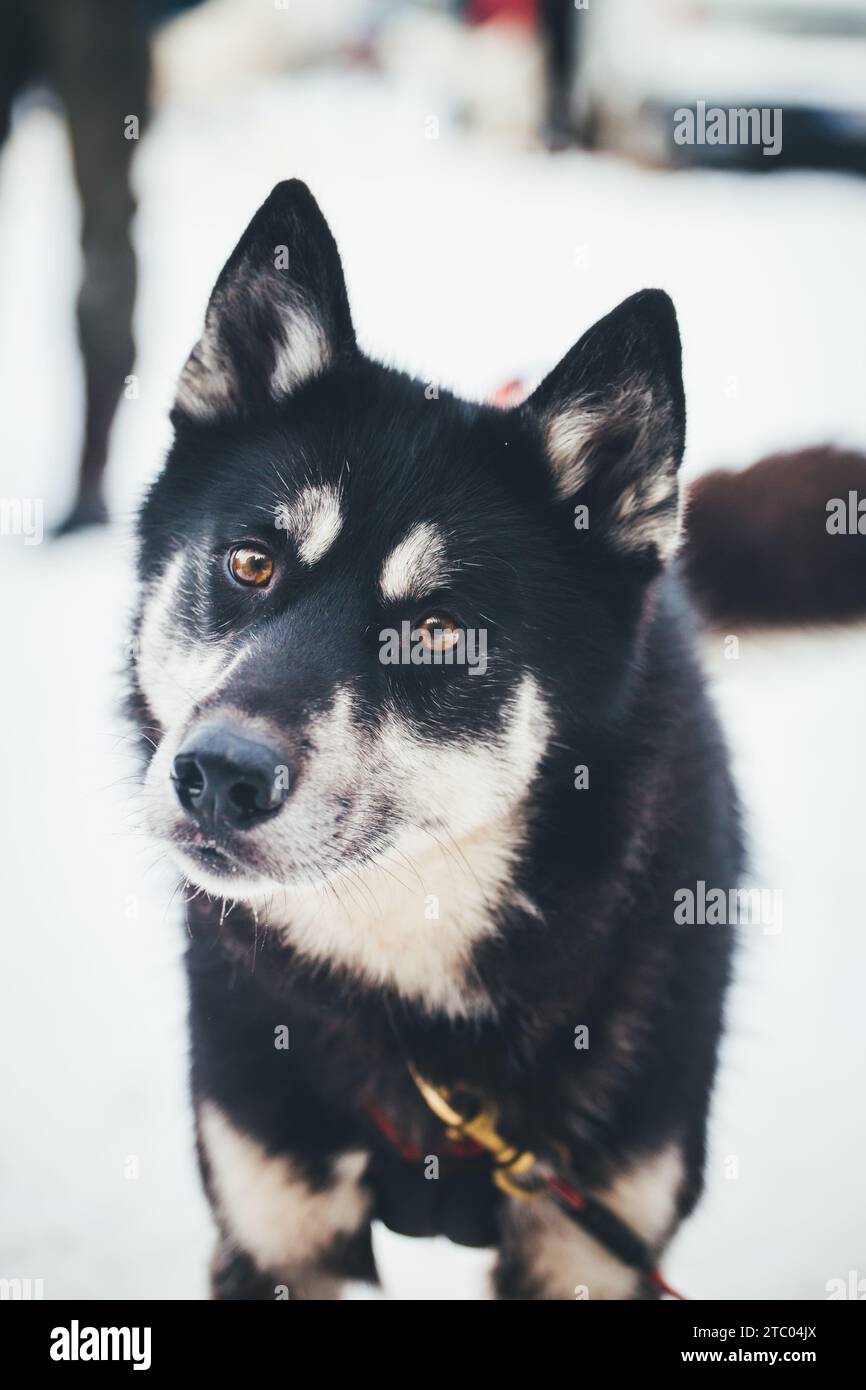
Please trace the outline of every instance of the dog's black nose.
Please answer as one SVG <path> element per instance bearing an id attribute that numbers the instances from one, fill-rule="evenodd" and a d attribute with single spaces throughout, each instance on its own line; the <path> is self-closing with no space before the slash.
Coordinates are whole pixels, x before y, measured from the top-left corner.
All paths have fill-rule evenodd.
<path id="1" fill-rule="evenodd" d="M 290 790 L 290 771 L 284 755 L 271 747 L 227 726 L 212 724 L 196 728 L 184 741 L 173 762 L 172 777 L 178 798 L 185 811 L 202 826 L 213 828 L 221 823 L 235 829 L 247 829 L 280 810 Z"/>

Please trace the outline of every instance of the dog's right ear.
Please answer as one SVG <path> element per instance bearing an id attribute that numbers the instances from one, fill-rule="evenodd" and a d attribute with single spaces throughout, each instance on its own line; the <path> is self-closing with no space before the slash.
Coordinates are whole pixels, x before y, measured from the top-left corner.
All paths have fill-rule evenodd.
<path id="1" fill-rule="evenodd" d="M 306 185 L 297 179 L 279 183 L 255 214 L 219 276 L 209 302 L 203 332 L 181 372 L 172 419 L 176 425 L 188 420 L 207 422 L 237 417 L 253 406 L 287 397 L 306 381 L 355 351 L 355 339 L 339 252 L 327 223 Z"/>

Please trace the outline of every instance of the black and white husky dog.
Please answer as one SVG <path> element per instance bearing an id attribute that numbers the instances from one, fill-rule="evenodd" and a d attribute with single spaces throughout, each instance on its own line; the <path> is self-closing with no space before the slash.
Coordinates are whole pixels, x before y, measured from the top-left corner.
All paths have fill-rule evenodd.
<path id="1" fill-rule="evenodd" d="M 335 1298 L 345 1278 L 375 1280 L 370 1223 L 498 1247 L 494 1292 L 504 1299 L 639 1298 L 652 1293 L 641 1274 L 547 1199 L 506 1194 L 476 1162 L 449 1157 L 445 1132 L 409 1072 L 495 1100 L 501 1133 L 518 1148 L 566 1161 L 580 1188 L 617 1216 L 657 1257 L 698 1198 L 731 949 L 730 929 L 680 925 L 674 894 L 700 881 L 729 891 L 743 869 L 739 819 L 724 747 L 698 671 L 690 606 L 672 565 L 680 522 L 678 474 L 685 439 L 680 344 L 672 302 L 658 289 L 636 294 L 591 328 L 524 403 L 508 410 L 464 402 L 370 360 L 356 345 L 338 249 L 306 185 L 280 183 L 254 217 L 215 284 L 201 338 L 184 366 L 173 414 L 176 442 L 143 508 L 133 706 L 150 756 L 145 786 L 151 824 L 197 892 L 188 906 L 192 1084 L 201 1167 L 219 1233 L 211 1284 L 217 1298 Z"/>

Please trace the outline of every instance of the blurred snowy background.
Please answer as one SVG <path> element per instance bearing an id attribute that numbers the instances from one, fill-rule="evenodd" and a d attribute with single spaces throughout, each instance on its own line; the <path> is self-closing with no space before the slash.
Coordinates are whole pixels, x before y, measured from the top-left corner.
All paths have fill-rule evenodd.
<path id="1" fill-rule="evenodd" d="M 654 0 L 656 42 L 682 61 L 662 65 L 629 21 L 633 5 L 608 3 L 605 23 L 621 29 L 584 45 L 570 102 L 575 128 L 551 132 L 541 50 L 522 4 L 509 23 L 464 26 L 440 6 L 212 0 L 156 32 L 153 119 L 133 163 L 139 283 L 135 318 L 137 397 L 122 400 L 112 432 L 107 488 L 112 525 L 49 541 L 70 502 L 82 430 L 82 370 L 75 337 L 79 211 L 65 126 L 59 110 L 32 98 L 20 105 L 0 166 L 0 497 L 44 500 L 46 537 L 40 546 L 0 535 L 5 665 L 2 687 L 0 1014 L 0 1277 L 43 1279 L 45 1297 L 201 1298 L 211 1227 L 196 1175 L 186 1088 L 182 931 L 171 868 L 142 833 L 120 702 L 132 587 L 130 525 L 140 493 L 164 457 L 174 379 L 198 331 L 211 283 L 250 215 L 277 180 L 297 175 L 309 182 L 340 242 L 360 341 L 368 351 L 476 397 L 517 375 L 541 375 L 594 320 L 633 290 L 657 284 L 672 293 L 681 319 L 689 416 L 687 477 L 719 464 L 742 467 L 772 449 L 827 442 L 866 447 L 864 368 L 866 183 L 851 173 L 789 168 L 771 174 L 667 167 L 641 113 L 643 92 L 654 110 L 730 90 L 719 46 L 684 27 L 691 7 Z M 668 1278 L 694 1298 L 825 1298 L 827 1281 L 866 1271 L 863 981 L 866 976 L 864 816 L 866 628 L 809 634 L 742 634 L 738 661 L 725 660 L 721 636 L 706 639 L 707 664 L 733 748 L 751 830 L 755 879 L 784 891 L 784 928 L 777 936 L 746 928 L 716 1104 L 706 1198 L 665 1261 Z M 833 91 L 848 134 L 857 126 L 847 74 L 852 44 L 862 57 L 863 4 L 813 5 L 765 3 L 769 29 L 749 31 L 736 4 L 702 6 L 725 30 L 744 71 L 771 82 L 744 99 L 815 107 Z M 377 1253 L 390 1298 L 483 1298 L 488 1255 L 377 1232 Z M 782 14 L 836 19 L 838 25 L 772 65 L 758 59 Z M 688 91 L 689 53 L 702 53 L 700 82 Z M 607 106 L 603 74 L 617 76 Z"/>

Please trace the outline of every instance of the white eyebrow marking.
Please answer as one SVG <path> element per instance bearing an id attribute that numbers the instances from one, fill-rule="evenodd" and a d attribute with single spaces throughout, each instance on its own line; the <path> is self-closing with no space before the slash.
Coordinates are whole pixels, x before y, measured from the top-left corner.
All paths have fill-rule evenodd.
<path id="1" fill-rule="evenodd" d="M 311 566 L 326 554 L 342 530 L 343 522 L 340 494 L 335 488 L 329 485 L 305 487 L 290 504 L 278 504 L 275 510 L 275 524 L 277 528 L 286 530 L 297 543 L 299 558 L 304 565 Z"/>
<path id="2" fill-rule="evenodd" d="M 385 559 L 380 576 L 380 590 L 385 599 L 393 601 L 422 597 L 447 583 L 448 575 L 445 539 L 437 527 L 427 522 L 415 525 Z"/>

